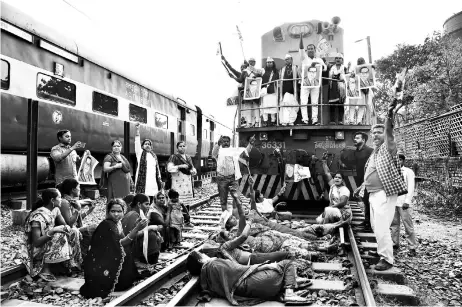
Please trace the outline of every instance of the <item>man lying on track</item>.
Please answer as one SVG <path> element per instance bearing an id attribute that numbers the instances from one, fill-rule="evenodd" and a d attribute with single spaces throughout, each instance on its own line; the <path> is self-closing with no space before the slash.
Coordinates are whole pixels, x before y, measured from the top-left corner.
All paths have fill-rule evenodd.
<path id="1" fill-rule="evenodd" d="M 200 276 L 200 282 L 202 290 L 216 297 L 226 298 L 233 305 L 240 305 L 238 304 L 252 305 L 271 300 L 281 300 L 287 303 L 309 303 L 308 299 L 296 295 L 293 290 L 297 288 L 297 283 L 307 283 L 307 279 L 296 278 L 296 271 L 292 261 L 286 260 L 271 264 L 241 265 L 235 262 L 228 260 L 215 258 L 211 258 L 194 250 L 187 258 L 187 269 L 193 275 Z M 282 290 L 285 291 L 281 298 Z"/>

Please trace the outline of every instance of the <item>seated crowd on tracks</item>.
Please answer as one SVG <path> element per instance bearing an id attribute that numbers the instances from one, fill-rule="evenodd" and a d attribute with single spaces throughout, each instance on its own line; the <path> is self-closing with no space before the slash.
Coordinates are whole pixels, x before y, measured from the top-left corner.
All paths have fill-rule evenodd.
<path id="1" fill-rule="evenodd" d="M 309 279 L 297 277 L 308 269 L 313 261 L 322 261 L 325 254 L 338 251 L 339 241 L 337 229 L 351 223 L 352 211 L 348 203 L 351 194 L 360 195 L 367 204 L 366 211 L 371 210 L 364 223 L 372 226 L 378 245 L 377 253 L 381 258 L 375 269 L 384 270 L 393 266 L 393 248 L 399 247 L 399 222 L 403 219 L 411 253 L 415 255 L 416 241 L 408 208 L 412 201 L 414 176 L 411 170 L 403 166 L 405 157 L 399 154 L 389 125 L 393 115 L 390 110 L 388 123 L 372 127 L 375 151 L 366 146 L 367 135 L 359 131 L 354 137 L 358 151 L 366 153 L 358 163 L 364 166 L 360 187 L 355 191 L 348 191 L 342 173 L 331 174 L 325 169 L 330 187 L 329 204 L 313 225 L 294 223 L 289 227 L 282 220 L 291 220 L 291 213 L 277 210 L 278 205 L 283 206 L 284 185 L 273 199 L 265 199 L 255 187 L 253 178 L 249 176 L 250 192 L 248 205 L 243 204 L 236 181 L 242 177 L 238 163 L 246 163 L 241 155 L 248 155 L 256 139 L 251 136 L 247 148 L 230 148 L 230 137 L 222 136 L 211 152 L 217 161 L 217 183 L 222 211 L 220 221 L 221 231 L 210 236 L 199 251 L 190 253 L 186 265 L 191 274 L 200 276 L 201 288 L 217 296 L 227 298 L 230 303 L 280 299 L 286 302 L 305 302 L 293 290 L 301 285 L 310 285 Z M 149 139 L 140 142 L 138 124 L 136 134 L 138 167 L 135 184 L 130 179 L 130 166 L 120 153 L 121 143 L 117 141 L 112 142 L 112 151 L 104 160 L 103 177 L 109 192 L 105 219 L 96 225 L 85 225 L 85 218 L 93 212 L 96 203 L 88 199 L 80 199 L 80 185 L 76 178 L 76 163 L 78 156 L 74 149 L 82 147 L 78 142 L 72 146 L 70 131 L 58 131 L 59 145 L 54 147 L 51 154 L 56 164 L 57 188 L 45 189 L 25 222 L 25 243 L 19 254 L 31 277 L 39 276 L 45 281 L 55 281 L 57 273 L 67 275 L 83 269 L 85 282 L 80 291 L 85 298 L 106 297 L 114 291 L 126 290 L 143 276 L 141 268 L 157 263 L 160 253 L 181 243 L 184 226 L 195 227 L 190 221 L 189 208 L 183 204 L 183 199 L 189 199 L 193 185 L 180 185 L 195 172 L 190 157 L 184 154 L 185 142 L 178 142 L 178 154 L 171 157 L 168 163 L 169 178 L 167 194 L 160 178 L 158 162 Z M 232 202 L 227 201 L 231 191 Z"/>
<path id="2" fill-rule="evenodd" d="M 350 65 L 345 67 L 343 55 L 339 52 L 335 57 L 335 63 L 329 63 L 326 58 L 316 57 L 315 46 L 310 43 L 305 50 L 301 37 L 299 49 L 301 66 L 295 65 L 292 55 L 288 54 L 285 57 L 285 66 L 278 68 L 270 54 L 266 60 L 266 67 L 259 69 L 255 67 L 255 58 L 251 58 L 243 63 L 238 71 L 229 64 L 224 56 L 221 57 L 225 65 L 230 71 L 229 76 L 239 83 L 236 101 L 240 101 L 240 127 L 245 128 L 254 127 L 308 125 L 370 125 L 376 123 L 373 101 L 374 94 L 372 85 L 363 83 L 356 84 L 360 79 L 355 77 L 355 69 L 350 70 Z M 256 78 L 261 78 L 260 90 L 258 94 L 252 96 L 253 87 L 257 86 Z M 364 58 L 358 58 L 357 62 L 358 66 L 366 64 Z M 360 67 L 362 76 L 364 69 L 366 76 L 369 72 L 369 67 Z M 302 72 L 303 67 L 307 67 L 306 72 Z M 316 78 L 322 76 L 321 82 Z M 252 100 L 248 97 L 258 97 Z M 323 113 L 329 115 L 324 118 Z M 310 75 L 311 69 L 315 72 Z"/>

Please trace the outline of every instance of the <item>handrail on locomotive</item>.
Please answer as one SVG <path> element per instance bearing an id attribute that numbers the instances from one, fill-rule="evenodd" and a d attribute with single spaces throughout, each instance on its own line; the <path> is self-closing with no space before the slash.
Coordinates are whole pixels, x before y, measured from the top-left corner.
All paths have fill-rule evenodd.
<path id="1" fill-rule="evenodd" d="M 279 103 L 281 102 L 279 92 L 282 88 L 279 84 L 285 81 L 301 80 L 301 78 L 294 78 L 292 79 L 280 79 L 261 84 L 263 86 L 272 83 L 276 83 L 277 87 L 277 107 L 276 126 L 281 127 L 285 126 L 280 124 L 280 112 L 282 108 L 299 108 L 306 107 L 311 109 L 314 107 L 320 108 L 320 119 L 319 126 L 334 126 L 330 123 L 325 123 L 323 117 L 324 111 L 324 107 L 345 107 L 345 114 L 350 107 L 356 108 L 354 112 L 357 112 L 359 108 L 364 108 L 364 113 L 361 126 L 369 126 L 372 124 L 371 111 L 370 106 L 364 103 L 323 103 L 319 102 L 315 104 L 300 105 L 302 104 L 283 106 Z M 266 107 L 262 107 L 262 97 L 258 98 L 259 102 L 259 107 L 241 109 L 244 102 L 244 89 L 239 90 L 237 110 L 238 110 L 238 119 L 241 120 L 242 116 L 242 112 L 248 112 L 256 110 L 260 111 L 266 109 L 274 109 L 274 106 Z M 243 129 L 253 127 L 261 127 L 259 121 L 256 121 L 252 126 L 239 125 L 239 128 Z M 323 101 L 323 86 L 320 87 L 319 101 Z M 322 77 L 322 79 L 327 79 L 333 82 L 343 82 L 341 81 Z M 309 126 L 306 124 L 295 124 L 298 126 Z M 261 114 L 257 115 L 261 117 Z M 341 118 L 339 121 L 343 121 Z M 288 125 L 293 127 L 294 125 Z"/>

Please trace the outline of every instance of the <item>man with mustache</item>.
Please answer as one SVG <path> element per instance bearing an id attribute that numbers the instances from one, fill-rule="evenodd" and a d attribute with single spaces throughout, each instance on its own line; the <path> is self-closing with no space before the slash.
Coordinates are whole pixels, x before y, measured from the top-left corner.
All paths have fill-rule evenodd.
<path id="1" fill-rule="evenodd" d="M 393 255 L 393 244 L 390 231 L 390 227 L 394 217 L 398 196 L 408 193 L 400 170 L 397 149 L 397 145 L 394 139 L 393 130 L 393 110 L 396 105 L 396 100 L 389 104 L 387 117 L 385 125 L 380 124 L 374 125 L 371 132 L 374 146 L 374 150 L 366 163 L 365 169 L 364 182 L 359 188 L 355 190 L 355 195 L 363 196 L 365 187 L 369 193 L 369 200 L 371 208 L 371 224 L 378 244 L 377 253 L 380 257 L 380 261 L 374 268 L 380 271 L 389 269 L 393 267 L 394 260 Z"/>

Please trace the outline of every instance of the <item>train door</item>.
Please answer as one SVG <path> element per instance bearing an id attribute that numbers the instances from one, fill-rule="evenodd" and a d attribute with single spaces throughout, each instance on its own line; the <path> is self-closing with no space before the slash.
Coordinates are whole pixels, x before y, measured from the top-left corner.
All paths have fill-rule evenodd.
<path id="1" fill-rule="evenodd" d="M 215 128 L 215 123 L 211 120 L 209 120 L 210 126 L 209 133 L 209 137 L 210 147 L 212 150 L 214 146 Z M 215 167 L 215 163 L 214 159 L 209 158 L 208 161 L 208 166 L 209 168 L 214 169 Z"/>
<path id="2" fill-rule="evenodd" d="M 178 129 L 177 134 L 178 132 L 178 137 L 177 141 L 186 141 L 186 110 L 184 107 L 178 106 L 179 112 L 180 110 L 180 115 L 178 121 Z"/>

